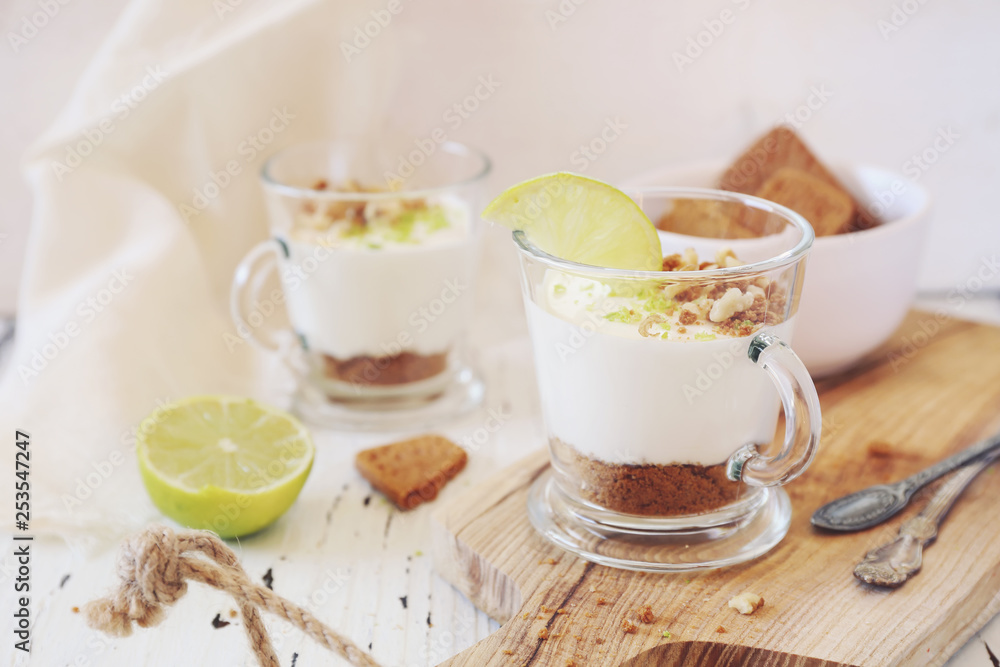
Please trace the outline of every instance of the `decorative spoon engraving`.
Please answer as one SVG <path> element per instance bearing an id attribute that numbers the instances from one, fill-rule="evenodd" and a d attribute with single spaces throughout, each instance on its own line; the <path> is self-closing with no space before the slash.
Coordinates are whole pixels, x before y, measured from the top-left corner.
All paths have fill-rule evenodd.
<path id="1" fill-rule="evenodd" d="M 915 492 L 930 482 L 978 458 L 1000 450 L 1000 434 L 980 442 L 909 477 L 893 484 L 873 486 L 840 498 L 821 507 L 812 515 L 811 522 L 814 526 L 830 530 L 848 532 L 866 529 L 879 524 L 896 514 L 907 505 Z"/>
<path id="2" fill-rule="evenodd" d="M 973 479 L 999 455 L 1000 451 L 995 451 L 961 468 L 940 487 L 926 507 L 917 515 L 902 524 L 898 536 L 893 541 L 869 551 L 861 562 L 854 568 L 854 577 L 870 584 L 894 588 L 900 586 L 911 576 L 921 569 L 923 548 L 936 538 L 938 527 L 956 499 Z"/>

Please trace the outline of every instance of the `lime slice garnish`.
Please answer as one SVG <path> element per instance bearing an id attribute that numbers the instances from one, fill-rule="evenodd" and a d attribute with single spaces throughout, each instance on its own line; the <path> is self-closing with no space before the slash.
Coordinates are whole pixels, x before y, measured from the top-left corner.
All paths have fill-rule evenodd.
<path id="1" fill-rule="evenodd" d="M 557 173 L 531 179 L 507 189 L 487 206 L 482 215 L 484 220 L 498 223 L 514 230 L 522 230 L 534 245 L 553 256 L 584 264 L 621 269 L 659 271 L 662 267 L 662 251 L 656 228 L 637 204 L 624 193 L 605 183 L 571 173 Z"/>
<path id="2" fill-rule="evenodd" d="M 246 398 L 219 396 L 188 397 L 159 409 L 144 420 L 138 430 L 137 453 L 141 475 L 151 499 L 162 513 L 188 528 L 212 530 L 225 538 L 241 536 L 255 532 L 274 522 L 294 503 L 310 471 L 315 453 L 310 434 L 300 422 L 289 414 Z"/>

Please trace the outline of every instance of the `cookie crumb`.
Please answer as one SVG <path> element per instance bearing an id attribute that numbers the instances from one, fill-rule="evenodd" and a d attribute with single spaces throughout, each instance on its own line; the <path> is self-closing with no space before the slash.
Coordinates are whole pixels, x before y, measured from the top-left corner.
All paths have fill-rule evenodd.
<path id="1" fill-rule="evenodd" d="M 648 605 L 643 605 L 638 609 L 637 613 L 640 621 L 646 624 L 650 624 L 654 622 L 655 617 L 651 609 L 651 606 L 647 604 Z"/>
<path id="2" fill-rule="evenodd" d="M 745 591 L 729 600 L 728 606 L 736 610 L 741 614 L 748 615 L 753 613 L 758 609 L 764 606 L 764 599 L 760 596 L 749 591 Z"/>
<path id="3" fill-rule="evenodd" d="M 236 610 L 232 610 L 232 608 L 229 612 L 229 616 L 232 618 L 236 618 L 237 617 L 237 613 Z"/>
<path id="4" fill-rule="evenodd" d="M 564 608 L 560 608 L 556 610 L 556 614 L 560 615 L 568 613 L 567 612 Z"/>
<path id="5" fill-rule="evenodd" d="M 627 634 L 635 634 L 637 630 L 636 624 L 629 619 L 623 619 L 621 626 L 622 631 Z"/>
<path id="6" fill-rule="evenodd" d="M 553 565 L 557 563 L 557 561 L 553 558 L 547 558 L 542 560 L 541 560 L 537 563 L 540 564 L 546 564 Z"/>
<path id="7" fill-rule="evenodd" d="M 522 615 L 522 619 L 525 620 L 526 620 L 529 618 L 530 614 L 529 612 L 524 612 Z"/>
<path id="8" fill-rule="evenodd" d="M 72 613 L 79 613 L 80 610 L 79 607 L 75 606 L 74 605 L 71 609 Z"/>
<path id="9" fill-rule="evenodd" d="M 503 654 L 508 655 L 512 655 L 513 653 L 514 652 L 508 649 L 504 649 L 502 652 Z"/>
<path id="10" fill-rule="evenodd" d="M 721 625 L 716 628 L 715 632 L 721 634 L 722 634 L 727 632 L 725 628 Z"/>
<path id="11" fill-rule="evenodd" d="M 605 605 L 607 602 L 605 598 L 603 597 L 599 597 L 596 603 L 599 606 Z"/>
<path id="12" fill-rule="evenodd" d="M 544 640 L 548 639 L 549 637 L 549 629 L 546 627 L 539 630 L 538 635 L 539 639 Z"/>
<path id="13" fill-rule="evenodd" d="M 551 609 L 545 605 L 541 605 L 539 610 L 543 613 L 551 613 Z"/>
<path id="14" fill-rule="evenodd" d="M 599 637 L 595 640 L 596 645 L 597 644 L 602 644 L 604 643 L 604 639 Z"/>

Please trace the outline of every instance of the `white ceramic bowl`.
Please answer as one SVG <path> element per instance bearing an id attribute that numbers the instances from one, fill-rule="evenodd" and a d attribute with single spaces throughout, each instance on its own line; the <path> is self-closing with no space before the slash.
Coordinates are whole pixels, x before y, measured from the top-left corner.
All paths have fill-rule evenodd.
<path id="1" fill-rule="evenodd" d="M 929 197 L 922 187 L 893 171 L 867 166 L 848 166 L 832 170 L 862 205 L 881 200 L 881 224 L 871 229 L 847 234 L 817 238 L 808 258 L 795 329 L 793 347 L 814 377 L 826 376 L 846 369 L 886 341 L 902 322 L 913 301 L 926 226 Z M 627 181 L 626 185 L 714 187 L 727 162 L 713 161 L 681 167 L 664 168 Z"/>

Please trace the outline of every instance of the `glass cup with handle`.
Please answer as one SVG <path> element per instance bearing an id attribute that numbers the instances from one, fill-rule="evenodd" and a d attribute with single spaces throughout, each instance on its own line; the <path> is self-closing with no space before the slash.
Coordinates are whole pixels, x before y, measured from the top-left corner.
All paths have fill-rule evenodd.
<path id="1" fill-rule="evenodd" d="M 821 416 L 817 392 L 803 364 L 790 348 L 807 255 L 815 235 L 801 215 L 779 205 L 737 193 L 685 188 L 624 189 L 654 221 L 666 216 L 683 216 L 685 233 L 660 232 L 664 255 L 664 271 L 628 271 L 583 265 L 549 255 L 533 245 L 523 232 L 514 232 L 552 467 L 531 488 L 528 514 L 538 530 L 555 543 L 591 561 L 648 572 L 720 567 L 754 558 L 774 547 L 788 531 L 792 508 L 781 487 L 807 469 L 819 443 Z M 785 416 L 785 436 L 774 441 L 780 408 Z"/>
<path id="2" fill-rule="evenodd" d="M 296 407 L 308 420 L 342 428 L 385 428 L 431 424 L 474 408 L 483 398 L 483 386 L 468 362 L 467 334 L 473 311 L 473 292 L 481 234 L 477 215 L 490 162 L 482 153 L 454 142 L 443 143 L 430 156 L 387 144 L 338 141 L 301 144 L 278 153 L 265 164 L 261 177 L 269 216 L 271 237 L 251 249 L 237 268 L 231 294 L 231 313 L 240 333 L 263 348 L 278 353 L 278 338 L 258 306 L 269 270 L 278 272 L 281 299 L 295 337 L 300 371 Z"/>

